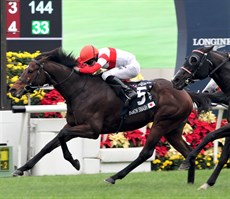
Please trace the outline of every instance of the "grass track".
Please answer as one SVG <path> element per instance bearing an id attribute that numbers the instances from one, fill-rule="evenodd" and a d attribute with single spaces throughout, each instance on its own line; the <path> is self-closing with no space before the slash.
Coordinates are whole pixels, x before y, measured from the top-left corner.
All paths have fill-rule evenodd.
<path id="1" fill-rule="evenodd" d="M 177 40 L 177 30 L 175 9 L 173 0 L 96 0 L 63 0 L 63 47 L 68 51 L 73 51 L 77 56 L 81 48 L 81 47 L 87 44 L 93 44 L 99 48 L 108 46 L 120 48 L 134 53 L 141 64 L 141 68 L 174 68 L 176 60 Z"/>
<path id="2" fill-rule="evenodd" d="M 0 198 L 3 199 L 54 199 L 58 198 L 63 199 L 122 199 L 148 199 L 150 198 L 161 199 L 217 199 L 228 198 L 230 182 L 229 183 L 230 170 L 226 169 L 223 169 L 221 175 L 218 180 L 216 185 L 204 191 L 197 191 L 197 188 L 206 181 L 208 176 L 211 174 L 212 170 L 204 170 L 196 172 L 196 181 L 194 185 L 189 185 L 186 183 L 187 171 L 156 172 L 136 173 L 130 173 L 125 179 L 117 181 L 116 185 L 110 185 L 103 182 L 104 179 L 110 176 L 110 174 L 95 174 L 68 176 L 36 176 L 13 178 L 14 177 L 6 178 L 0 178 Z"/>

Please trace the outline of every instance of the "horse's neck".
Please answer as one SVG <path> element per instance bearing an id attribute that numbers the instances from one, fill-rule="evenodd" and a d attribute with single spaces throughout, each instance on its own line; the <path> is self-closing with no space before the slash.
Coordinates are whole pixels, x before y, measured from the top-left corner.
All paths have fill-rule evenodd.
<path id="1" fill-rule="evenodd" d="M 45 69 L 50 76 L 51 80 L 51 82 L 55 88 L 55 89 L 59 91 L 59 92 L 65 99 L 67 101 L 71 99 L 73 95 L 73 93 L 80 92 L 84 86 L 84 82 L 83 82 L 85 78 L 79 78 L 80 75 L 76 73 L 71 69 L 64 66 L 63 65 L 54 63 L 55 64 L 51 64 L 47 67 Z"/>
<path id="2" fill-rule="evenodd" d="M 226 63 L 222 66 L 214 73 L 212 77 L 213 79 L 224 93 L 228 96 L 230 96 L 230 62 L 228 62 Z"/>

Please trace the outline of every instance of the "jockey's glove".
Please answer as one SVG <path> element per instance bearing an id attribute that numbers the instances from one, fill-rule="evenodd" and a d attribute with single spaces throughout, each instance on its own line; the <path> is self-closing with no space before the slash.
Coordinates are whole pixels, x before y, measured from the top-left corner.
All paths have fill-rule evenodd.
<path id="1" fill-rule="evenodd" d="M 74 70 L 78 73 L 80 73 L 80 68 L 76 66 L 75 65 Z"/>

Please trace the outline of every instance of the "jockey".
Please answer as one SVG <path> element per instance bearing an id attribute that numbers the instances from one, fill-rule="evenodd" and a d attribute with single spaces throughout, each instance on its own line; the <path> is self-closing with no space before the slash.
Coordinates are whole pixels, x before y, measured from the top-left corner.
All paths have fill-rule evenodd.
<path id="1" fill-rule="evenodd" d="M 98 49 L 91 45 L 86 45 L 81 49 L 79 58 L 77 59 L 81 66 L 81 67 L 76 66 L 74 69 L 79 73 L 92 74 L 96 72 L 100 69 L 106 69 L 102 75 L 102 79 L 108 83 L 116 85 L 120 85 L 124 92 L 128 100 L 136 97 L 137 93 L 132 89 L 120 80 L 128 80 L 137 76 L 140 71 L 140 65 L 133 54 L 129 53 L 129 52 L 118 49 L 108 47 L 104 48 Z"/>
<path id="2" fill-rule="evenodd" d="M 219 87 L 213 79 L 211 79 L 203 90 L 202 93 L 206 92 L 207 93 L 213 93 L 219 90 L 220 90 Z"/>

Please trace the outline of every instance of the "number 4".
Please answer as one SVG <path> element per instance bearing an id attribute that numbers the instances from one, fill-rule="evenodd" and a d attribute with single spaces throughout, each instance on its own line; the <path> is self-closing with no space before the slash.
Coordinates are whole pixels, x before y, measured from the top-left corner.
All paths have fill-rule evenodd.
<path id="1" fill-rule="evenodd" d="M 9 25 L 8 30 L 9 33 L 16 33 L 17 32 L 16 21 L 11 21 L 13 22 Z"/>

